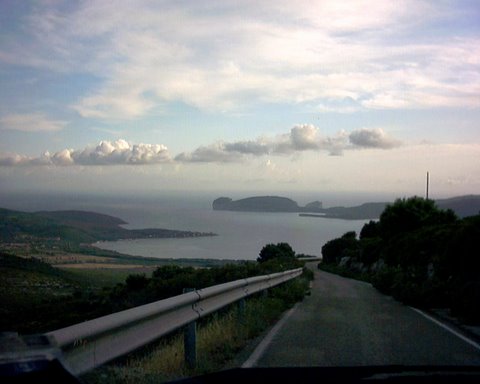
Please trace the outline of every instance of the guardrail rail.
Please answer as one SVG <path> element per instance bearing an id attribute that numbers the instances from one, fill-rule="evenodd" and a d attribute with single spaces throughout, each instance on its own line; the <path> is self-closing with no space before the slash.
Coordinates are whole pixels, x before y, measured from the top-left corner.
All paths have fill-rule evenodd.
<path id="1" fill-rule="evenodd" d="M 180 295 L 108 315 L 47 333 L 47 336 L 52 337 L 63 352 L 63 358 L 71 372 L 78 375 L 88 371 L 118 357 L 122 356 L 196 320 L 248 296 L 275 286 L 299 276 L 302 272 L 302 267 L 292 270 L 266 275 L 247 278 L 185 293 Z"/>

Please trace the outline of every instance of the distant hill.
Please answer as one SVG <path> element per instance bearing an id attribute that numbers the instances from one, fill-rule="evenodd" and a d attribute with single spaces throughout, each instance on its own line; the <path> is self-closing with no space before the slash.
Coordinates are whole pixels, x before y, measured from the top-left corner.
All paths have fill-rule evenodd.
<path id="1" fill-rule="evenodd" d="M 226 197 L 222 197 L 215 200 L 212 205 L 214 210 L 242 211 L 259 212 L 298 212 L 301 216 L 312 217 L 334 218 L 352 220 L 361 220 L 378 219 L 389 202 L 370 202 L 351 207 L 337 206 L 338 207 L 323 208 L 322 202 L 316 201 L 308 204 L 304 207 L 299 206 L 294 200 L 285 197 L 273 196 L 260 196 L 256 197 L 251 197 L 234 201 L 230 198 Z M 461 218 L 478 214 L 480 213 L 480 195 L 467 195 L 445 199 L 435 200 L 440 209 L 451 209 Z"/>
<path id="2" fill-rule="evenodd" d="M 348 207 L 339 206 L 337 207 L 325 208 L 321 211 L 323 212 L 322 217 L 331 218 L 336 218 L 352 220 L 377 219 L 386 207 L 388 203 L 384 202 L 375 202 L 371 203 L 365 203 L 358 206 Z"/>
<path id="3" fill-rule="evenodd" d="M 22 243 L 36 241 L 45 241 L 61 243 L 92 243 L 98 241 L 126 239 L 192 237 L 214 235 L 210 233 L 205 233 L 185 231 L 154 228 L 130 230 L 121 227 L 125 222 L 118 218 L 93 212 L 79 211 L 60 211 L 28 213 L 0 208 L 0 241 Z"/>
<path id="4" fill-rule="evenodd" d="M 472 216 L 480 213 L 480 195 L 467 195 L 445 199 L 436 200 L 437 206 L 442 209 L 452 209 L 459 217 L 463 217 Z"/>

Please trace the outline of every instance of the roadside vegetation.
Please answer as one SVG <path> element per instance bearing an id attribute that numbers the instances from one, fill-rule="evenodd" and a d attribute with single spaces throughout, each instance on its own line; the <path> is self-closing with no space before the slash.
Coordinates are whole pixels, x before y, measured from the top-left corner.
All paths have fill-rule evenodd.
<path id="1" fill-rule="evenodd" d="M 19 257 L 5 253 L 0 253 L 0 331 L 15 331 L 21 333 L 37 333 L 49 331 L 122 310 L 181 294 L 184 288 L 194 288 L 199 289 L 226 282 L 253 276 L 277 272 L 302 266 L 301 262 L 296 259 L 294 254 L 290 259 L 280 256 L 276 259 L 259 262 L 245 262 L 209 268 L 184 267 L 175 265 L 166 265 L 156 268 L 150 273 L 130 274 L 126 275 L 126 271 L 94 270 L 66 270 L 60 269 L 34 258 Z"/>
<path id="2" fill-rule="evenodd" d="M 458 219 L 452 210 L 440 210 L 432 200 L 414 197 L 406 199 L 399 199 L 385 208 L 378 221 L 371 221 L 364 225 L 358 237 L 355 232 L 348 232 L 341 237 L 327 242 L 322 248 L 323 261 L 319 265 L 320 269 L 350 277 L 369 281 L 382 292 L 391 295 L 398 300 L 411 305 L 426 308 L 449 308 L 452 315 L 468 323 L 480 323 L 480 251 L 479 247 L 480 231 L 480 215 Z"/>
<path id="3" fill-rule="evenodd" d="M 5 253 L 0 253 L 0 330 L 28 334 L 45 332 L 118 311 L 180 294 L 184 288 L 200 288 L 248 277 L 278 272 L 303 266 L 304 262 L 299 261 L 292 248 L 287 243 L 267 244 L 260 252 L 257 261 L 238 263 L 209 268 L 198 268 L 167 265 L 156 268 L 151 274 L 130 274 L 122 282 L 118 282 L 109 271 L 99 270 L 93 275 L 87 275 L 81 271 L 60 269 L 34 258 L 19 257 Z M 100 368 L 86 375 L 84 380 L 89 383 L 111 382 L 116 383 L 142 383 L 159 382 L 213 371 L 223 368 L 253 338 L 257 336 L 277 320 L 284 311 L 303 298 L 308 291 L 313 272 L 305 267 L 301 277 L 269 290 L 268 295 L 259 293 L 246 300 L 244 313 L 240 318 L 236 304 L 198 321 L 198 362 L 196 370 L 188 370 L 183 361 L 183 342 L 180 334 L 174 334 L 163 339 L 159 342 L 115 363 Z"/>

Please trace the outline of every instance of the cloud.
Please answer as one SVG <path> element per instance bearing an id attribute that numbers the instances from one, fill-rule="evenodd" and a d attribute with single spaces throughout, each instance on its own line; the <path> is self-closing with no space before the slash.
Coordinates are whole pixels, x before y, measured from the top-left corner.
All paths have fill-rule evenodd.
<path id="1" fill-rule="evenodd" d="M 354 131 L 349 134 L 349 139 L 350 143 L 356 147 L 365 148 L 371 148 L 390 149 L 401 145 L 400 141 L 390 137 L 380 128 L 370 129 L 363 128 Z"/>
<path id="2" fill-rule="evenodd" d="M 322 138 L 321 148 L 328 151 L 330 156 L 339 156 L 343 155 L 343 151 L 348 148 L 348 134 L 342 130 L 335 135 L 337 136 L 330 137 L 326 137 Z"/>
<path id="3" fill-rule="evenodd" d="M 254 140 L 231 142 L 233 143 L 218 142 L 208 146 L 203 146 L 198 148 L 191 153 L 182 153 L 176 156 L 175 160 L 181 162 L 236 162 L 244 160 L 248 156 L 252 156 L 256 157 L 268 155 L 283 155 L 301 151 L 312 150 L 319 149 L 320 143 L 317 137 L 318 128 L 312 125 L 306 124 L 293 127 L 289 133 L 272 138 L 261 137 Z"/>
<path id="4" fill-rule="evenodd" d="M 128 164 L 151 164 L 168 162 L 170 159 L 167 148 L 163 145 L 157 144 L 137 144 L 131 145 L 126 141 L 121 139 L 114 142 L 106 141 L 102 141 L 95 147 L 91 148 L 87 148 L 81 151 L 72 151 L 70 155 L 75 164 L 86 165 L 105 165 Z"/>
<path id="5" fill-rule="evenodd" d="M 314 150 L 319 148 L 317 137 L 318 128 L 312 125 L 305 124 L 305 125 L 296 126 L 291 130 L 290 137 L 292 145 L 295 150 Z"/>
<path id="6" fill-rule="evenodd" d="M 262 139 L 258 139 L 255 141 L 240 141 L 232 143 L 227 143 L 223 144 L 224 149 L 226 152 L 235 153 L 258 156 L 265 155 L 269 154 L 271 150 L 270 145 L 266 140 Z"/>
<path id="7" fill-rule="evenodd" d="M 220 162 L 218 163 L 243 161 L 250 157 L 259 157 L 269 155 L 290 155 L 306 151 L 327 152 L 333 156 L 343 155 L 343 151 L 358 148 L 373 148 L 390 149 L 400 145 L 400 141 L 390 137 L 381 128 L 355 130 L 349 134 L 345 131 L 340 131 L 334 136 L 320 136 L 318 127 L 310 124 L 304 124 L 293 127 L 288 133 L 271 138 L 263 137 L 248 141 L 240 141 L 228 143 L 218 142 L 208 146 L 199 147 L 191 153 L 182 153 L 176 156 L 175 160 L 179 162 Z"/>
<path id="8" fill-rule="evenodd" d="M 122 139 L 113 142 L 109 141 L 101 141 L 98 145 L 80 150 L 67 149 L 51 154 L 48 151 L 36 158 L 12 154 L 0 157 L 0 165 L 6 166 L 27 165 L 38 165 L 61 166 L 80 165 L 84 166 L 119 165 L 141 165 L 167 163 L 172 161 L 166 146 L 159 144 L 131 144 Z"/>
<path id="9" fill-rule="evenodd" d="M 198 148 L 191 153 L 181 153 L 175 157 L 175 160 L 179 162 L 190 162 L 203 163 L 218 162 L 222 163 L 235 162 L 241 160 L 242 156 L 241 157 L 242 153 L 234 150 L 227 149 L 225 143 L 220 142 L 207 146 L 202 146 Z"/>
<path id="10" fill-rule="evenodd" d="M 177 101 L 208 111 L 233 111 L 264 103 L 280 103 L 318 105 L 320 109 L 339 110 L 346 113 L 363 109 L 408 109 L 446 107 L 479 107 L 478 89 L 480 84 L 478 73 L 480 40 L 461 29 L 456 35 L 430 32 L 429 26 L 462 19 L 463 14 L 476 10 L 425 1 L 378 2 L 373 8 L 369 1 L 315 2 L 308 1 L 242 2 L 229 3 L 221 2 L 153 2 L 152 1 L 80 2 L 58 7 L 56 1 L 33 8 L 32 14 L 19 20 L 21 33 L 10 35 L 0 50 L 0 62 L 44 69 L 64 73 L 88 73 L 98 81 L 75 100 L 72 107 L 84 117 L 103 119 L 134 118 L 144 115 L 164 104 Z M 347 105 L 340 103 L 347 98 L 353 101 Z"/>
<path id="11" fill-rule="evenodd" d="M 342 155 L 344 151 L 359 148 L 373 148 L 390 149 L 401 145 L 400 141 L 387 135 L 382 129 L 378 128 L 369 129 L 365 128 L 355 130 L 350 133 L 342 130 L 333 136 L 321 136 L 319 128 L 311 124 L 301 124 L 295 126 L 287 133 L 271 137 L 262 136 L 256 139 L 231 142 L 219 141 L 206 146 L 200 146 L 190 153 L 182 152 L 172 159 L 166 146 L 159 144 L 132 144 L 122 139 L 114 141 L 100 141 L 97 145 L 78 150 L 66 149 L 51 154 L 47 151 L 38 157 L 29 157 L 16 154 L 7 154 L 0 158 L 0 165 L 6 166 L 25 165 L 50 165 L 63 166 L 76 165 L 89 166 L 112 165 L 140 165 L 176 162 L 181 163 L 224 163 L 241 162 L 253 157 L 272 156 L 288 156 L 308 151 L 313 152 L 326 152 L 334 156 Z"/>
<path id="12" fill-rule="evenodd" d="M 16 154 L 8 154 L 0 156 L 0 166 L 10 166 L 23 165 L 28 163 L 30 159 L 30 158 Z"/>
<path id="13" fill-rule="evenodd" d="M 67 125 L 67 121 L 55 120 L 50 119 L 41 113 L 33 113 L 29 114 L 10 114 L 0 118 L 0 128 L 6 130 L 14 130 L 26 132 L 53 132 L 62 130 Z"/>

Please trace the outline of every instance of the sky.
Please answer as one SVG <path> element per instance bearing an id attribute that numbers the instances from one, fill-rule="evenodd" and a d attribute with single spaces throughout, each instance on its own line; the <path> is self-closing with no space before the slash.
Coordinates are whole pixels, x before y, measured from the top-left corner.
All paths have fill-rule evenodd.
<path id="1" fill-rule="evenodd" d="M 480 193 L 480 1 L 281 1 L 139 1 L 29 1 L 1 0 L 0 5 L 0 192 L 39 191 L 82 192 L 257 191 L 269 194 L 309 191 L 321 194 L 359 192 L 408 196 L 425 194 L 426 172 L 430 172 L 430 196 L 441 197 Z"/>

